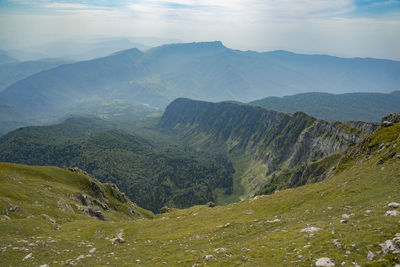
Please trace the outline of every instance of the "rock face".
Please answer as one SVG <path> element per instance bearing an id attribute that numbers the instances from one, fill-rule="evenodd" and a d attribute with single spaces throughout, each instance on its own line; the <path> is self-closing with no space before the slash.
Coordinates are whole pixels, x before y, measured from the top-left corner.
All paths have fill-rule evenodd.
<path id="1" fill-rule="evenodd" d="M 181 133 L 190 138 L 205 134 L 209 138 L 202 138 L 205 145 L 216 144 L 224 144 L 228 151 L 241 151 L 250 155 L 256 160 L 260 161 L 265 168 L 265 174 L 269 176 L 283 168 L 283 165 L 294 168 L 308 162 L 326 157 L 337 151 L 345 150 L 350 146 L 361 142 L 364 137 L 370 134 L 379 127 L 370 123 L 353 123 L 354 127 L 338 122 L 332 123 L 314 118 L 302 112 L 297 112 L 293 114 L 287 114 L 252 106 L 224 102 L 220 103 L 211 103 L 186 99 L 177 99 L 168 106 L 161 119 L 159 126 L 164 129 Z M 252 184 L 251 187 L 259 187 L 259 184 Z"/>

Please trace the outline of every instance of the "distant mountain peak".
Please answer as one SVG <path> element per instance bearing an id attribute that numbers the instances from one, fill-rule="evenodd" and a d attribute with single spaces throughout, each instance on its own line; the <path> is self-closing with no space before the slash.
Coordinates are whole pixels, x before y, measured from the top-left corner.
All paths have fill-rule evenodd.
<path id="1" fill-rule="evenodd" d="M 168 44 L 156 47 L 149 50 L 150 53 L 156 53 L 161 51 L 165 51 L 172 52 L 170 51 L 188 52 L 197 51 L 195 52 L 204 51 L 223 50 L 227 49 L 223 44 L 221 41 L 213 41 L 209 42 L 198 42 L 184 43 Z"/>
<path id="2" fill-rule="evenodd" d="M 116 52 L 112 54 L 111 55 L 111 56 L 122 55 L 138 55 L 143 54 L 143 52 L 137 48 L 131 48 L 129 49 L 128 49 Z"/>

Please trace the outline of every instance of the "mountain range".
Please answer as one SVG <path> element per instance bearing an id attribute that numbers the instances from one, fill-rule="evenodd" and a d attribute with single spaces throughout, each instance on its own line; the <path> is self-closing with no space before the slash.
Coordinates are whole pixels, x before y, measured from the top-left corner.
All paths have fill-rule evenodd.
<path id="1" fill-rule="evenodd" d="M 50 113 L 54 116 L 66 113 L 73 106 L 84 106 L 88 104 L 118 99 L 139 103 L 149 104 L 155 107 L 164 107 L 178 96 L 211 101 L 234 100 L 247 102 L 269 96 L 280 96 L 297 93 L 313 91 L 320 92 L 343 93 L 359 91 L 368 92 L 390 92 L 399 89 L 400 79 L 400 62 L 387 60 L 364 58 L 341 58 L 319 55 L 303 55 L 282 51 L 265 52 L 241 51 L 229 49 L 219 42 L 162 45 L 143 52 L 137 49 L 124 50 L 102 58 L 62 65 L 52 69 L 38 73 L 14 83 L 0 93 L 0 104 L 16 107 L 22 111 L 40 117 L 46 116 Z"/>
<path id="2" fill-rule="evenodd" d="M 315 117 L 329 121 L 366 121 L 379 122 L 383 116 L 392 113 L 396 113 L 400 112 L 400 91 L 395 91 L 389 94 L 381 93 L 352 93 L 340 94 L 316 93 L 318 92 L 298 94 L 290 96 L 278 97 L 269 97 L 250 102 L 249 104 L 259 106 L 271 110 L 289 113 L 294 113 L 298 111 L 302 111 Z"/>

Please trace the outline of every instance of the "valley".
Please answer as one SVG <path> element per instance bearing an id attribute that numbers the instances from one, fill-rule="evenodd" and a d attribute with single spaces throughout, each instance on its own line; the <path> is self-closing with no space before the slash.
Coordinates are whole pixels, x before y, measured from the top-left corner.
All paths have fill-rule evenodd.
<path id="1" fill-rule="evenodd" d="M 76 264 L 81 266 L 90 265 L 100 266 L 109 264 L 130 266 L 143 265 L 147 266 L 162 265 L 179 266 L 183 265 L 240 266 L 278 265 L 295 266 L 315 265 L 322 258 L 328 258 L 337 265 L 385 266 L 397 264 L 396 249 L 385 245 L 398 242 L 398 211 L 394 202 L 399 202 L 398 193 L 400 186 L 399 132 L 400 123 L 391 126 L 381 129 L 348 152 L 332 177 L 321 182 L 278 192 L 271 195 L 254 197 L 230 205 L 213 207 L 202 205 L 182 210 L 176 209 L 154 216 L 136 207 L 137 212 L 134 216 L 124 214 L 123 208 L 125 204 L 119 204 L 120 208 L 110 214 L 104 210 L 110 220 L 102 221 L 87 216 L 76 208 L 77 202 L 67 197 L 72 193 L 85 192 L 89 193 L 87 183 L 91 178 L 82 173 L 54 168 L 29 166 L 2 163 L 0 168 L 1 182 L 1 221 L 2 235 L 0 241 L 1 264 L 6 266 L 16 264 L 23 266 Z M 56 203 L 60 197 L 73 208 L 65 212 Z M 50 219 L 40 214 L 45 214 L 54 219 L 59 227 L 58 231 Z M 119 202 L 107 194 L 110 204 Z M 394 152 L 395 156 L 387 157 Z"/>
<path id="2" fill-rule="evenodd" d="M 399 266 L 400 240 L 399 226 L 400 206 L 400 109 L 399 86 L 400 61 L 369 58 L 343 58 L 331 56 L 299 54 L 281 50 L 266 52 L 232 50 L 219 41 L 170 44 L 150 47 L 130 48 L 135 43 L 122 39 L 94 44 L 75 42 L 82 50 L 67 46 L 61 51 L 54 50 L 57 44 L 43 46 L 51 55 L 72 52 L 64 57 L 19 62 L 10 51 L 0 55 L 0 266 L 206 266 Z"/>

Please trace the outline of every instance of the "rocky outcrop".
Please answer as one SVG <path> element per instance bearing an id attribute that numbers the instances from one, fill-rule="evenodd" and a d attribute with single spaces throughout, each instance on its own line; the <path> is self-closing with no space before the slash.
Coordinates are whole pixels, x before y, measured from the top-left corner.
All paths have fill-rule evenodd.
<path id="1" fill-rule="evenodd" d="M 392 113 L 386 116 L 381 119 L 381 127 L 388 127 L 394 125 L 396 123 L 400 123 L 400 113 Z"/>
<path id="2" fill-rule="evenodd" d="M 266 176 L 265 181 L 274 174 L 286 168 L 295 169 L 300 166 L 326 157 L 338 151 L 345 151 L 351 146 L 359 143 L 366 137 L 378 129 L 378 125 L 373 123 L 351 122 L 346 124 L 338 122 L 332 123 L 314 118 L 302 112 L 297 112 L 293 114 L 286 114 L 257 107 L 233 103 L 211 103 L 186 99 L 177 99 L 168 106 L 160 121 L 161 128 L 180 134 L 190 140 L 202 135 L 201 139 L 204 145 L 217 144 L 224 144 L 227 152 L 241 151 L 250 155 L 254 160 L 261 161 L 265 169 Z M 290 181 L 294 186 L 309 170 L 305 167 L 298 170 L 296 174 Z M 325 178 L 325 174 L 319 173 L 319 178 L 313 180 L 321 180 Z M 256 187 L 260 185 L 250 185 Z"/>

